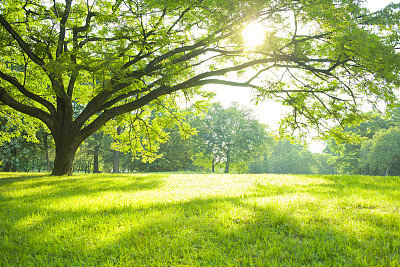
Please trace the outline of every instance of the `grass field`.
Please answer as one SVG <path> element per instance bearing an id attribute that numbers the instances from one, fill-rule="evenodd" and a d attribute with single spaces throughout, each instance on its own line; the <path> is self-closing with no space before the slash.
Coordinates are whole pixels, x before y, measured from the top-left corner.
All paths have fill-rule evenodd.
<path id="1" fill-rule="evenodd" d="M 254 175 L 142 174 L 124 175 L 75 175 L 67 177 L 52 177 L 38 174 L 0 173 L 0 266 L 400 266 L 400 177 Z"/>

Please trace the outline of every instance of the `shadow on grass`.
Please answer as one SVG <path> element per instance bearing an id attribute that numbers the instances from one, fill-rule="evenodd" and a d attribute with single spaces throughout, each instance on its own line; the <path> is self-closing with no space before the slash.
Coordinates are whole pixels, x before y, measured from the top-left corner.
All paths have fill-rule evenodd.
<path id="1" fill-rule="evenodd" d="M 12 183 L 22 182 L 28 180 L 33 180 L 37 179 L 39 180 L 49 176 L 49 174 L 30 174 L 10 173 L 0 173 L 0 187 L 5 185 L 14 184 Z"/>
<path id="2" fill-rule="evenodd" d="M 162 185 L 162 180 L 166 175 L 126 175 L 122 174 L 114 175 L 94 175 L 86 174 L 84 175 L 62 176 L 61 177 L 45 175 L 24 175 L 12 177 L 0 178 L 0 193 L 7 190 L 8 186 L 18 182 L 23 182 L 17 187 L 11 190 L 21 190 L 21 195 L 19 195 L 19 199 L 25 198 L 37 201 L 41 199 L 51 199 L 83 195 L 88 196 L 98 194 L 104 192 L 132 192 L 144 190 L 149 190 L 157 188 Z"/>
<path id="3" fill-rule="evenodd" d="M 29 265 L 27 264 L 53 266 L 61 265 L 88 266 L 112 265 L 131 266 L 175 266 L 179 265 L 200 266 L 297 266 L 301 265 L 342 266 L 394 265 L 400 262 L 399 250 L 398 217 L 393 213 L 393 220 L 387 220 L 385 216 L 377 214 L 364 216 L 356 211 L 341 211 L 340 217 L 323 213 L 321 209 L 324 203 L 292 202 L 288 199 L 277 202 L 270 202 L 262 199 L 270 197 L 290 196 L 296 193 L 308 193 L 318 200 L 326 194 L 339 194 L 345 181 L 332 181 L 333 183 L 314 186 L 304 185 L 294 188 L 288 185 L 267 186 L 262 184 L 255 184 L 248 193 L 239 197 L 197 197 L 182 201 L 158 203 L 155 201 L 148 205 L 138 205 L 130 201 L 112 207 L 99 210 L 72 210 L 48 209 L 29 204 L 37 200 L 33 194 L 23 201 L 2 200 L 1 206 L 5 211 L 5 205 L 11 213 L 0 230 L 1 245 L 4 249 L 0 253 L 0 261 L 8 266 Z M 86 183 L 78 178 L 78 189 L 74 185 L 77 181 L 59 181 L 62 188 L 58 191 L 52 191 L 52 198 L 66 197 L 78 190 L 82 196 L 106 191 L 133 192 L 160 188 L 163 183 L 163 175 L 130 177 L 118 182 L 100 178 L 94 183 Z M 31 186 L 53 186 L 54 181 L 35 181 Z M 357 225 L 347 230 L 342 218 L 347 218 Z M 363 232 L 356 228 L 361 226 L 369 228 Z M 86 192 L 81 188 L 88 185 Z M 364 188 L 363 184 L 353 186 Z M 21 219 L 27 219 L 22 225 Z"/>
<path id="4" fill-rule="evenodd" d="M 319 177 L 332 182 L 332 184 L 327 186 L 337 187 L 339 188 L 344 187 L 349 189 L 350 188 L 362 189 L 381 190 L 394 191 L 400 188 L 400 177 L 394 176 L 386 176 L 388 177 L 380 176 L 366 176 L 356 175 L 352 176 L 338 175 L 327 175 L 323 176 L 317 176 Z"/>

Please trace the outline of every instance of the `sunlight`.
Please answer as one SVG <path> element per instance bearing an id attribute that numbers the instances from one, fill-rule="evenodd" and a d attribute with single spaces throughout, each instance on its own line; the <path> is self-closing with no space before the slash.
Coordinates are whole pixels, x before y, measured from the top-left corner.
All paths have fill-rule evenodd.
<path id="1" fill-rule="evenodd" d="M 246 47 L 250 48 L 254 48 L 264 43 L 265 35 L 265 29 L 263 25 L 261 23 L 253 21 L 244 28 L 242 32 L 243 39 Z"/>

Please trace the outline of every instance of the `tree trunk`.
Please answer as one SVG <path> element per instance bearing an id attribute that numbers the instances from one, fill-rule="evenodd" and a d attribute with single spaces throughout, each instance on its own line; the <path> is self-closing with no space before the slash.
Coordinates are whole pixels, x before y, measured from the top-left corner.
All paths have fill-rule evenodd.
<path id="1" fill-rule="evenodd" d="M 10 172 L 11 171 L 11 167 L 12 165 L 10 161 L 9 161 L 5 163 L 4 172 Z"/>
<path id="2" fill-rule="evenodd" d="M 213 157 L 212 160 L 212 173 L 215 173 L 215 157 Z"/>
<path id="3" fill-rule="evenodd" d="M 390 175 L 389 174 L 390 165 L 386 168 L 385 175 L 386 176 Z"/>
<path id="4" fill-rule="evenodd" d="M 94 153 L 93 164 L 93 173 L 100 173 L 99 168 L 99 162 L 98 157 L 99 159 L 98 147 L 95 147 L 93 153 Z"/>
<path id="5" fill-rule="evenodd" d="M 120 152 L 116 150 L 114 150 L 113 153 L 113 173 L 118 173 L 120 172 L 119 168 L 120 160 Z M 122 133 L 122 129 L 119 125 L 117 128 L 117 135 L 120 135 Z"/>
<path id="6" fill-rule="evenodd" d="M 48 137 L 47 133 L 44 133 L 43 136 L 43 148 L 44 148 L 46 164 L 46 168 L 47 172 L 50 172 L 50 168 L 49 153 L 49 148 L 47 139 L 47 135 Z"/>
<path id="7" fill-rule="evenodd" d="M 56 154 L 54 163 L 54 167 L 51 175 L 58 176 L 67 175 L 71 175 L 73 170 L 73 164 L 75 155 L 79 145 L 70 144 L 72 143 L 70 142 L 67 141 L 63 142 L 56 142 Z"/>
<path id="8" fill-rule="evenodd" d="M 229 173 L 230 171 L 230 150 L 228 150 L 227 153 L 227 158 L 226 162 L 225 169 L 224 173 Z"/>
<path id="9" fill-rule="evenodd" d="M 113 153 L 113 173 L 117 173 L 121 172 L 119 170 L 120 152 L 115 150 L 114 150 Z"/>
<path id="10" fill-rule="evenodd" d="M 13 159 L 14 159 L 12 164 L 11 171 L 13 172 L 17 172 L 17 166 L 16 162 L 17 156 L 17 150 L 18 149 L 14 148 L 12 150 Z"/>

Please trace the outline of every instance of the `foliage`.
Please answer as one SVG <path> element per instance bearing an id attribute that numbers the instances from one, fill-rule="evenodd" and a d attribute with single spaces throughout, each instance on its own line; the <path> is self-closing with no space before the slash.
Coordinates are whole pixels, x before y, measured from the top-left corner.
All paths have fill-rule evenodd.
<path id="1" fill-rule="evenodd" d="M 365 114 L 365 116 L 370 118 L 370 120 L 355 126 L 345 128 L 337 131 L 338 133 L 342 132 L 347 136 L 352 136 L 352 140 L 336 138 L 337 139 L 331 138 L 327 140 L 327 147 L 324 151 L 332 156 L 330 163 L 337 167 L 338 173 L 359 174 L 376 174 L 374 173 L 370 173 L 371 171 L 365 163 L 366 163 L 367 154 L 370 152 L 366 150 L 368 140 L 372 139 L 377 132 L 382 129 L 386 129 L 389 127 L 390 121 L 373 114 Z"/>
<path id="2" fill-rule="evenodd" d="M 313 1 L 302 0 L 254 1 L 235 0 L 231 1 L 178 1 L 166 0 L 160 1 L 104 0 L 98 1 L 2 0 L 0 6 L 0 108 L 5 107 L 39 120 L 47 126 L 53 137 L 56 150 L 53 175 L 62 175 L 71 172 L 74 157 L 80 143 L 104 126 L 111 132 L 119 126 L 126 125 L 125 140 L 120 142 L 121 150 L 127 149 L 124 145 L 150 159 L 166 135 L 162 130 L 164 126 L 181 118 L 178 112 L 171 116 L 169 111 L 178 107 L 179 100 L 196 101 L 196 95 L 209 96 L 199 89 L 206 84 L 221 84 L 254 88 L 258 100 L 272 97 L 293 108 L 293 112 L 284 119 L 282 126 L 297 132 L 307 126 L 315 126 L 320 133 L 328 131 L 333 120 L 343 125 L 364 119 L 360 115 L 361 103 L 392 102 L 396 100 L 394 89 L 399 85 L 399 55 L 395 48 L 399 44 L 398 25 L 400 4 L 392 4 L 382 10 L 371 14 L 356 0 L 333 1 L 329 0 Z M 265 44 L 252 49 L 246 48 L 240 32 L 253 20 L 269 26 L 265 34 Z M 236 73 L 239 79 L 231 81 L 218 77 Z M 251 69 L 254 76 L 248 79 L 242 74 Z M 151 118 L 152 114 L 157 114 L 157 119 Z"/>
<path id="3" fill-rule="evenodd" d="M 312 174 L 311 167 L 313 163 L 312 159 L 313 155 L 306 149 L 302 146 L 297 144 L 292 143 L 286 139 L 282 139 L 274 142 L 269 148 L 270 152 L 263 155 L 264 156 L 262 161 L 256 161 L 250 165 L 249 173 L 267 173 L 290 174 Z"/>
<path id="4" fill-rule="evenodd" d="M 247 170 L 249 163 L 253 161 L 266 151 L 268 143 L 268 136 L 265 126 L 259 123 L 255 118 L 251 110 L 243 107 L 239 107 L 238 103 L 234 103 L 228 108 L 224 109 L 220 103 L 213 103 L 204 118 L 195 119 L 194 126 L 197 130 L 198 134 L 195 141 L 196 145 L 195 158 L 194 164 L 213 171 L 214 172 L 218 163 L 223 163 L 225 167 L 224 173 L 229 173 L 231 168 L 239 172 L 244 172 Z"/>
<path id="5" fill-rule="evenodd" d="M 312 155 L 312 158 L 313 162 L 311 165 L 311 170 L 313 174 L 325 175 L 329 175 L 336 174 L 336 170 L 334 165 L 333 165 L 331 160 L 332 156 L 328 154 L 324 153 L 317 153 Z"/>
<path id="6" fill-rule="evenodd" d="M 176 126 L 175 128 L 165 130 L 168 134 L 168 140 L 164 143 L 160 145 L 158 152 L 159 156 L 152 162 L 144 162 L 140 158 L 136 159 L 130 154 L 125 155 L 122 157 L 127 157 L 132 160 L 125 159 L 123 166 L 124 169 L 136 171 L 141 172 L 166 172 L 189 171 L 194 170 L 194 166 L 192 165 L 193 159 L 192 151 L 194 150 L 193 145 L 192 137 L 184 139 L 179 132 Z"/>
<path id="7" fill-rule="evenodd" d="M 328 145 L 325 152 L 331 155 L 330 164 L 336 167 L 339 173 L 369 174 L 370 175 L 400 175 L 398 147 L 399 130 L 399 120 L 400 108 L 393 106 L 388 108 L 384 116 L 379 116 L 375 115 L 371 117 L 372 114 L 366 114 L 372 119 L 357 126 L 347 127 L 341 131 L 349 133 L 355 137 L 351 143 L 345 141 L 347 140 L 332 139 L 328 140 Z"/>
<path id="8" fill-rule="evenodd" d="M 400 163 L 400 129 L 397 127 L 393 128 L 389 128 L 388 130 L 382 130 L 376 133 L 371 141 L 370 151 L 367 157 L 367 162 L 372 169 L 380 170 L 382 175 L 383 174 L 387 176 L 391 167 Z"/>
<path id="9" fill-rule="evenodd" d="M 30 131 L 31 129 L 28 124 L 20 126 L 15 124 L 16 121 L 5 120 L 4 117 L 0 119 L 0 132 L 3 136 L 3 140 L 0 144 L 0 165 L 2 171 L 24 171 L 46 169 L 47 165 L 44 150 L 43 152 L 43 147 L 39 141 L 40 140 L 39 135 L 45 134 L 42 128 L 37 133 Z M 24 124 L 24 120 L 22 120 L 20 124 Z M 29 131 L 25 131 L 26 128 Z"/>
<path id="10" fill-rule="evenodd" d="M 187 265 L 192 266 L 262 266 L 266 263 L 276 266 L 307 266 L 311 265 L 334 266 L 396 266 L 400 263 L 399 198 L 399 178 L 393 177 L 345 176 L 253 175 L 144 174 L 124 175 L 74 175 L 70 177 L 55 178 L 44 175 L 0 173 L 0 264 L 7 266 L 127 266 Z"/>

